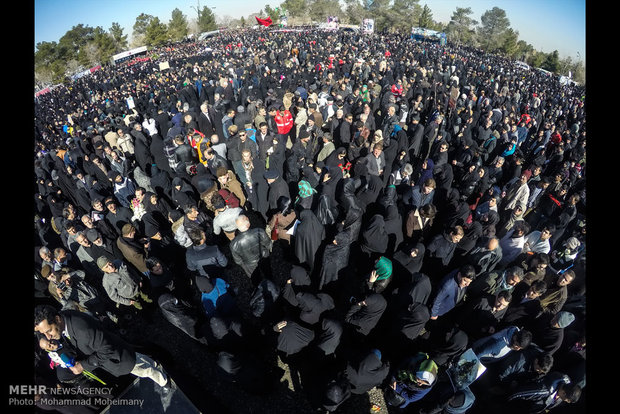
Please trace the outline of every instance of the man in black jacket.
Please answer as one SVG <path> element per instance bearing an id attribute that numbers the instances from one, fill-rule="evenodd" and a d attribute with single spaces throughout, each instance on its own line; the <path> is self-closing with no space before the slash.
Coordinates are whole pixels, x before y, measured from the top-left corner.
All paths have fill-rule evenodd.
<path id="1" fill-rule="evenodd" d="M 238 233 L 230 244 L 230 250 L 235 263 L 241 266 L 248 276 L 251 277 L 259 265 L 260 260 L 269 256 L 271 249 L 271 241 L 264 229 L 260 228 L 256 228 L 250 229 L 250 223 L 247 216 L 240 216 L 236 221 Z"/>
<path id="2" fill-rule="evenodd" d="M 35 308 L 34 321 L 34 329 L 51 341 L 58 341 L 63 338 L 75 350 L 77 355 L 70 368 L 73 373 L 77 375 L 87 371 L 91 372 L 98 367 L 117 377 L 129 374 L 152 379 L 160 386 L 168 389 L 170 382 L 162 366 L 147 356 L 134 351 L 118 336 L 104 329 L 98 321 L 89 315 L 76 311 L 70 310 L 57 312 L 51 305 L 40 305 Z"/>

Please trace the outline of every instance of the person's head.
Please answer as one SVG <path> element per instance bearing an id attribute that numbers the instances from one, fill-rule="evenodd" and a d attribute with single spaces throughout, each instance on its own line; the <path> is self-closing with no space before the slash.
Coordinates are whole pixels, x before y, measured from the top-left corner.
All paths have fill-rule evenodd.
<path id="1" fill-rule="evenodd" d="M 537 299 L 545 293 L 547 289 L 547 285 L 546 284 L 543 280 L 539 280 L 534 282 L 533 282 L 528 290 L 525 295 L 525 297 L 531 300 L 536 299 Z"/>
<path id="2" fill-rule="evenodd" d="M 436 187 L 436 182 L 433 178 L 429 178 L 424 181 L 422 189 L 423 194 L 427 195 L 431 193 Z"/>
<path id="3" fill-rule="evenodd" d="M 247 139 L 247 132 L 244 130 L 242 130 L 238 132 L 238 135 L 241 141 L 241 142 L 245 142 Z"/>
<path id="4" fill-rule="evenodd" d="M 146 266 L 150 273 L 153 274 L 158 275 L 162 275 L 164 272 L 164 267 L 162 263 L 158 258 L 154 257 L 150 257 L 145 260 L 145 262 Z"/>
<path id="5" fill-rule="evenodd" d="M 555 226 L 553 224 L 549 224 L 544 226 L 541 230 L 540 237 L 541 240 L 547 240 L 551 238 L 555 230 Z"/>
<path id="6" fill-rule="evenodd" d="M 499 292 L 496 296 L 493 308 L 495 311 L 499 311 L 504 309 L 507 308 L 512 299 L 512 294 L 508 291 L 504 290 L 504 291 Z"/>
<path id="7" fill-rule="evenodd" d="M 212 145 L 218 144 L 219 142 L 219 136 L 216 134 L 212 134 L 211 138 L 210 139 Z"/>
<path id="8" fill-rule="evenodd" d="M 94 199 L 91 204 L 94 210 L 96 210 L 100 212 L 104 211 L 104 207 L 105 209 L 103 202 L 99 199 Z"/>
<path id="9" fill-rule="evenodd" d="M 60 263 L 64 262 L 67 258 L 67 253 L 65 249 L 61 247 L 59 247 L 54 249 L 53 253 L 54 259 L 56 262 Z"/>
<path id="10" fill-rule="evenodd" d="M 228 173 L 228 169 L 225 167 L 218 167 L 216 173 L 219 184 L 226 185 L 230 179 L 230 177 Z"/>
<path id="11" fill-rule="evenodd" d="M 142 187 L 137 187 L 135 191 L 135 196 L 138 200 L 142 202 L 143 201 L 146 194 L 146 189 Z"/>
<path id="12" fill-rule="evenodd" d="M 122 236 L 126 238 L 134 238 L 134 237 L 136 233 L 136 228 L 131 224 L 128 223 L 122 226 L 121 232 Z"/>
<path id="13" fill-rule="evenodd" d="M 248 217 L 244 215 L 240 215 L 236 220 L 236 224 L 238 232 L 244 232 L 250 229 L 250 222 Z"/>
<path id="14" fill-rule="evenodd" d="M 573 270 L 570 269 L 559 275 L 557 281 L 557 285 L 561 287 L 566 286 L 573 282 L 576 276 L 576 275 Z"/>
<path id="15" fill-rule="evenodd" d="M 39 256 L 44 260 L 48 262 L 52 262 L 53 258 L 53 255 L 51 250 L 47 247 L 44 246 L 39 249 Z"/>
<path id="16" fill-rule="evenodd" d="M 437 210 L 435 205 L 431 203 L 425 205 L 420 208 L 420 216 L 423 218 L 429 219 L 433 219 L 436 215 L 437 214 Z"/>
<path id="17" fill-rule="evenodd" d="M 261 133 L 261 134 L 266 135 L 268 131 L 268 126 L 266 122 L 261 122 L 259 125 L 259 129 Z"/>
<path id="18" fill-rule="evenodd" d="M 230 117 L 228 118 L 233 118 L 235 115 L 235 110 L 231 108 L 229 108 L 226 112 L 226 116 Z"/>
<path id="19" fill-rule="evenodd" d="M 241 154 L 242 161 L 247 164 L 248 163 L 252 161 L 252 158 L 251 151 L 247 149 L 244 149 Z"/>
<path id="20" fill-rule="evenodd" d="M 85 232 L 83 231 L 81 231 L 77 233 L 75 239 L 77 243 L 84 247 L 91 247 L 91 243 L 88 239 Z"/>
<path id="21" fill-rule="evenodd" d="M 223 211 L 225 210 L 227 206 L 225 201 L 221 194 L 217 193 L 219 192 L 214 192 L 211 196 L 210 200 L 211 204 L 215 210 L 216 211 Z"/>
<path id="22" fill-rule="evenodd" d="M 557 393 L 558 398 L 560 398 L 563 402 L 571 404 L 577 402 L 581 396 L 582 390 L 580 386 L 575 383 L 571 382 L 569 383 L 562 383 L 559 387 Z"/>
<path id="23" fill-rule="evenodd" d="M 230 125 L 227 130 L 230 137 L 238 133 L 238 129 L 237 125 Z"/>
<path id="24" fill-rule="evenodd" d="M 462 226 L 457 225 L 452 228 L 449 233 L 449 237 L 453 244 L 454 243 L 459 243 L 462 238 L 463 238 L 464 234 L 464 230 Z"/>
<path id="25" fill-rule="evenodd" d="M 49 305 L 39 305 L 35 307 L 34 314 L 34 330 L 44 336 L 49 341 L 60 340 L 62 337 L 62 333 L 65 328 L 64 319 L 55 308 Z"/>
<path id="26" fill-rule="evenodd" d="M 65 224 L 65 228 L 68 234 L 75 236 L 77 233 L 78 227 L 77 229 L 77 224 L 73 219 Z"/>
<path id="27" fill-rule="evenodd" d="M 513 334 L 512 338 L 510 339 L 510 343 L 509 348 L 514 351 L 518 351 L 527 348 L 531 344 L 532 340 L 532 334 L 529 330 L 521 329 Z"/>
<path id="28" fill-rule="evenodd" d="M 445 142 L 441 144 L 439 150 L 441 152 L 447 152 L 449 147 L 449 144 Z"/>
<path id="29" fill-rule="evenodd" d="M 499 239 L 496 237 L 492 237 L 488 240 L 486 248 L 490 251 L 494 251 L 499 245 Z"/>
<path id="30" fill-rule="evenodd" d="M 520 266 L 513 266 L 505 270 L 505 280 L 506 284 L 513 287 L 523 280 L 524 275 L 523 270 Z"/>
<path id="31" fill-rule="evenodd" d="M 198 218 L 199 214 L 198 207 L 192 204 L 190 204 L 184 207 L 184 213 L 188 219 L 194 221 Z"/>
<path id="32" fill-rule="evenodd" d="M 457 283 L 460 288 L 464 288 L 468 286 L 473 282 L 476 277 L 476 273 L 475 268 L 471 265 L 463 265 L 459 270 L 457 274 Z"/>
<path id="33" fill-rule="evenodd" d="M 106 199 L 105 204 L 106 207 L 110 212 L 115 213 L 117 209 L 117 207 L 115 201 L 111 198 L 113 197 L 108 197 L 110 198 Z"/>
<path id="34" fill-rule="evenodd" d="M 376 143 L 373 148 L 373 154 L 376 158 L 380 157 L 381 154 L 383 150 L 383 145 L 380 143 Z"/>
<path id="35" fill-rule="evenodd" d="M 193 245 L 198 246 L 202 245 L 205 241 L 206 240 L 206 236 L 205 232 L 201 229 L 197 228 L 191 228 L 187 230 L 187 231 L 189 238 L 193 244 Z"/>
<path id="36" fill-rule="evenodd" d="M 553 365 L 554 360 L 552 355 L 545 352 L 537 356 L 534 360 L 532 366 L 533 371 L 540 376 L 545 375 L 550 371 Z"/>
<path id="37" fill-rule="evenodd" d="M 353 121 L 353 114 L 349 113 L 347 113 L 344 118 L 346 122 L 352 123 Z"/>

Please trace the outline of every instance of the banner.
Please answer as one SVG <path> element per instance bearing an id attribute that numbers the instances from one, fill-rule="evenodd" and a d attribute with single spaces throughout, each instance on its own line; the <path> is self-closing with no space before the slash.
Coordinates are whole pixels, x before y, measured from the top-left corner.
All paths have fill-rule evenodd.
<path id="1" fill-rule="evenodd" d="M 374 33 L 374 19 L 364 19 L 362 25 L 362 32 L 365 33 L 369 34 Z"/>
<path id="2" fill-rule="evenodd" d="M 159 68 L 160 72 L 162 70 L 168 69 L 170 68 L 169 63 L 168 61 L 164 62 L 160 62 L 159 64 Z"/>
<path id="3" fill-rule="evenodd" d="M 255 16 L 256 19 L 259 24 L 267 27 L 273 24 L 273 23 L 270 16 L 265 19 L 261 19 Z"/>

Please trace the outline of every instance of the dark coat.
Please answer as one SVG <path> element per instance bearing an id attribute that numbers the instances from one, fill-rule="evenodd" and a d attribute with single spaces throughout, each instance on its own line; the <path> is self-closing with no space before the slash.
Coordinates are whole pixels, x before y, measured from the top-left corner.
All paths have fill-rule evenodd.
<path id="1" fill-rule="evenodd" d="M 92 372 L 96 368 L 100 368 L 117 377 L 129 374 L 133 369 L 136 363 L 136 353 L 118 336 L 104 329 L 96 319 L 77 311 L 62 311 L 61 315 L 65 323 L 68 336 L 64 337 L 78 353 L 76 360 L 80 362 L 85 370 Z"/>

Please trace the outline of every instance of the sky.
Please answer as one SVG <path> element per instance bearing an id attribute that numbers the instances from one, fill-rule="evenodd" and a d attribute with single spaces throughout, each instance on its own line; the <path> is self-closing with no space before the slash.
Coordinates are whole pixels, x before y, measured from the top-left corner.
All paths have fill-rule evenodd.
<path id="1" fill-rule="evenodd" d="M 274 7 L 282 0 L 267 1 L 233 0 L 34 0 L 35 45 L 41 41 L 56 42 L 70 29 L 79 24 L 94 27 L 100 26 L 107 31 L 117 21 L 131 39 L 132 28 L 137 16 L 144 13 L 158 17 L 165 24 L 170 20 L 172 11 L 177 7 L 190 20 L 194 20 L 197 15 L 196 8 L 207 6 L 212 7 L 214 14 L 221 17 L 227 15 L 233 18 L 238 18 L 260 11 L 267 3 Z M 457 7 L 463 8 L 470 7 L 473 13 L 471 17 L 479 23 L 483 14 L 494 7 L 504 9 L 510 22 L 510 27 L 519 32 L 519 39 L 531 44 L 535 49 L 547 53 L 557 50 L 561 58 L 570 56 L 574 60 L 586 60 L 586 9 L 585 0 L 419 0 L 421 6 L 428 5 L 432 12 L 434 20 L 447 24 Z"/>

